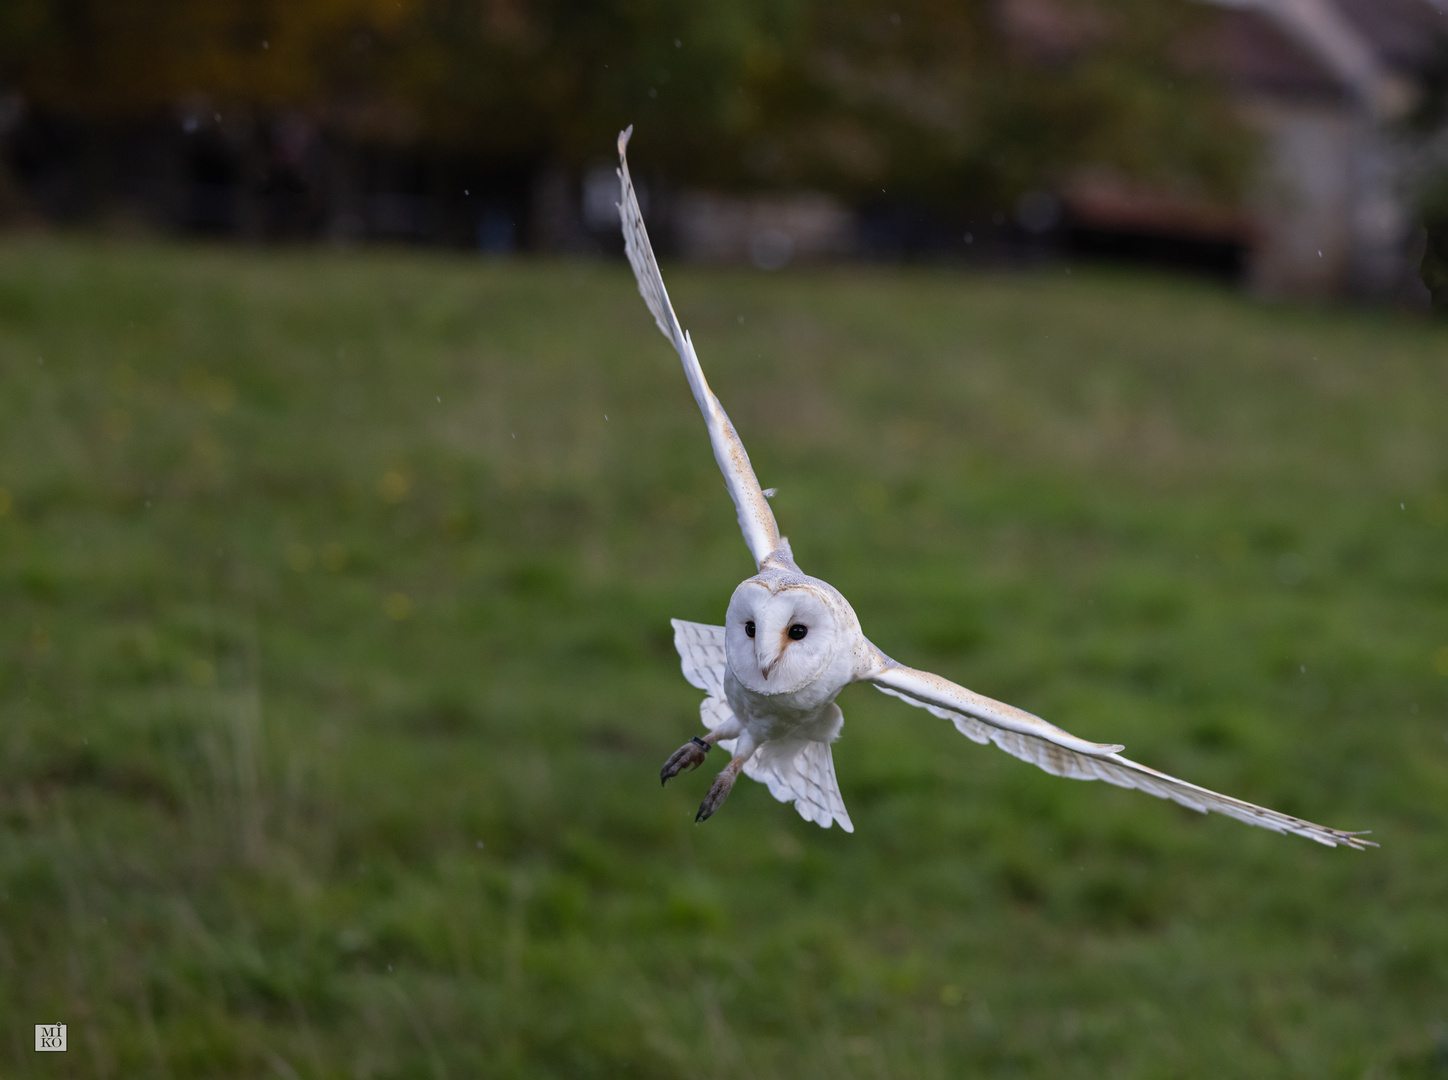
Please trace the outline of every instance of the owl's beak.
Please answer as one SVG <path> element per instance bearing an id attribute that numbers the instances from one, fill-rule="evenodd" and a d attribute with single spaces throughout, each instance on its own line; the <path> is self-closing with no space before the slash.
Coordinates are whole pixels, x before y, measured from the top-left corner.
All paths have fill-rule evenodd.
<path id="1" fill-rule="evenodd" d="M 772 669 L 780 658 L 780 654 L 776 654 L 773 658 L 767 659 L 757 647 L 756 654 L 759 667 L 762 675 L 767 679 Z"/>
<path id="2" fill-rule="evenodd" d="M 755 641 L 756 660 L 762 675 L 767 679 L 781 658 L 788 642 L 782 630 L 779 634 L 765 632 L 765 628 L 761 625 Z"/>

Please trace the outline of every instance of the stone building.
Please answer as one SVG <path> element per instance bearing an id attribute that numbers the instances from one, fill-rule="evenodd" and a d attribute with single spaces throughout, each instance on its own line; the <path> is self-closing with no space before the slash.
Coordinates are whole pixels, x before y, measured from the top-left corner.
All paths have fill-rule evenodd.
<path id="1" fill-rule="evenodd" d="M 1206 50 L 1211 64 L 1221 74 L 1248 122 L 1262 137 L 1260 171 L 1249 202 L 1248 281 L 1253 288 L 1268 295 L 1311 297 L 1350 296 L 1404 300 L 1423 290 L 1416 273 L 1415 247 L 1420 244 L 1412 187 L 1413 145 L 1402 122 L 1418 101 L 1433 65 L 1448 57 L 1448 8 L 1430 0 L 1212 0 L 1225 9 Z"/>

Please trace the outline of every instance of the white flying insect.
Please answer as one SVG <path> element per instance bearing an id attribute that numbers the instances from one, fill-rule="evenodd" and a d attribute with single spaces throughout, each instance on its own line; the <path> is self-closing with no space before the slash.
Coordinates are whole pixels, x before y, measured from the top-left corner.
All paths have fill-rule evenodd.
<path id="1" fill-rule="evenodd" d="M 951 722 L 976 743 L 990 743 L 1055 775 L 1138 789 L 1204 813 L 1214 811 L 1273 831 L 1298 834 L 1325 845 L 1361 848 L 1373 844 L 1358 833 L 1336 830 L 1204 789 L 1126 759 L 1120 746 L 1086 741 L 1022 710 L 972 692 L 941 677 L 896 663 L 867 639 L 851 606 L 835 587 L 798 569 L 751 467 L 745 448 L 705 379 L 689 335 L 682 330 L 671 305 L 646 232 L 624 155 L 632 126 L 619 136 L 622 226 L 628 258 L 649 311 L 680 356 L 758 573 L 741 583 L 731 595 L 723 627 L 671 620 L 685 678 L 708 695 L 700 707 L 707 734 L 683 745 L 660 770 L 662 783 L 702 764 L 708 751 L 717 744 L 732 755 L 702 801 L 695 821 L 707 820 L 724 802 L 741 772 L 766 785 L 777 800 L 793 803 L 801 816 L 826 828 L 836 822 L 847 832 L 854 831 L 836 782 L 830 745 L 840 734 L 844 717 L 834 699 L 849 684 L 862 681 Z"/>

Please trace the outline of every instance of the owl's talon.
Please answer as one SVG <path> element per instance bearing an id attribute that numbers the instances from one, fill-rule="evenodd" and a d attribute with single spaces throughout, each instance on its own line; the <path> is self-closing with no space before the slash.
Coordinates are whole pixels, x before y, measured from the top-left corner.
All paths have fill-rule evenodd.
<path id="1" fill-rule="evenodd" d="M 695 818 L 696 824 L 706 820 L 722 806 L 731 791 L 738 774 L 737 769 L 727 768 L 716 777 L 699 808 Z"/>
<path id="2" fill-rule="evenodd" d="M 679 773 L 696 769 L 704 762 L 705 756 L 712 747 L 708 742 L 696 736 L 669 757 L 662 769 L 660 774 L 662 786 Z"/>

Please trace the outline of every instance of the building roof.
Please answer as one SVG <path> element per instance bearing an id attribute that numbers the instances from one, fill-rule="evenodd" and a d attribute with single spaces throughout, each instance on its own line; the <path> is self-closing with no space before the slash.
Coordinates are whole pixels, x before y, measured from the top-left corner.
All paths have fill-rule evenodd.
<path id="1" fill-rule="evenodd" d="M 1440 5 L 1429 0 L 1334 0 L 1344 18 L 1367 43 L 1383 66 L 1401 75 L 1415 77 L 1441 58 L 1448 47 L 1448 0 Z"/>
<path id="2" fill-rule="evenodd" d="M 1226 9 L 1213 38 L 1196 50 L 1239 91 L 1356 101 L 1381 119 L 1400 115 L 1410 107 L 1415 96 L 1413 86 L 1429 68 L 1448 53 L 1448 0 L 1207 0 Z"/>

